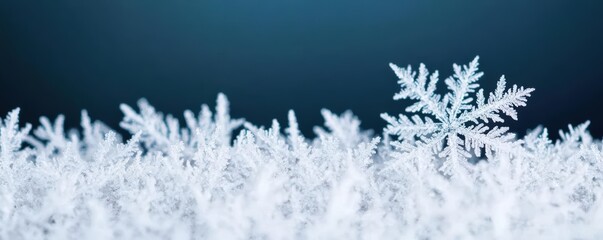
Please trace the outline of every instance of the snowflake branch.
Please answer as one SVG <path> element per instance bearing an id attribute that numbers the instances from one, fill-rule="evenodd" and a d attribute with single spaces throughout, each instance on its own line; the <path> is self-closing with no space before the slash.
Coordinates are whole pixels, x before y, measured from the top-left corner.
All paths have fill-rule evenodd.
<path id="1" fill-rule="evenodd" d="M 515 107 L 525 106 L 527 102 L 527 99 L 535 89 L 531 88 L 518 87 L 515 85 L 505 93 L 503 94 L 505 83 L 504 75 L 499 81 L 495 93 L 491 93 L 488 99 L 488 103 L 484 105 L 483 91 L 478 92 L 478 105 L 468 112 L 461 115 L 459 121 L 463 122 L 472 121 L 476 123 L 479 118 L 486 122 L 490 119 L 494 122 L 504 122 L 504 120 L 500 117 L 499 112 L 503 113 L 515 120 L 517 120 L 517 113 Z"/>
<path id="2" fill-rule="evenodd" d="M 440 103 L 441 95 L 435 94 L 436 84 L 438 80 L 438 73 L 437 71 L 432 74 L 427 88 L 425 88 L 425 84 L 427 76 L 429 73 L 424 64 L 421 64 L 419 70 L 419 76 L 415 82 L 416 71 L 414 73 L 409 65 L 405 70 L 390 62 L 390 66 L 399 79 L 398 83 L 402 86 L 400 92 L 394 95 L 394 100 L 405 99 L 405 98 L 418 99 L 418 102 L 408 107 L 405 111 L 412 112 L 416 112 L 421 111 L 428 114 L 431 114 L 441 121 L 445 121 L 446 119 L 444 111 L 440 107 Z"/>
<path id="3" fill-rule="evenodd" d="M 404 115 L 400 114 L 398 118 L 395 118 L 385 113 L 381 114 L 381 118 L 387 121 L 389 124 L 385 129 L 385 133 L 395 135 L 402 137 L 406 137 L 411 138 L 417 136 L 427 135 L 432 133 L 436 131 L 442 127 L 442 123 L 434 123 L 433 120 L 427 117 L 423 120 L 417 115 L 413 115 L 411 119 Z"/>
<path id="4" fill-rule="evenodd" d="M 448 88 L 453 91 L 449 96 L 452 100 L 452 105 L 448 113 L 451 120 L 457 116 L 458 111 L 468 107 L 468 105 L 473 99 L 468 97 L 467 99 L 468 93 L 474 92 L 479 85 L 475 83 L 482 75 L 483 77 L 483 72 L 477 72 L 479 64 L 478 61 L 480 56 L 476 56 L 472 62 L 468 66 L 464 65 L 462 68 L 458 65 L 454 64 L 453 66 L 455 74 L 451 77 L 446 79 L 445 82 L 448 86 Z"/>

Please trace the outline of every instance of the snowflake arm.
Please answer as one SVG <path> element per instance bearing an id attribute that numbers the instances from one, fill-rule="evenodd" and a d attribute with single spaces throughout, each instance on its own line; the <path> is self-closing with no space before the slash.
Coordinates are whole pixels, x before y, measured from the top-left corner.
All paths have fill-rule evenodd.
<path id="1" fill-rule="evenodd" d="M 390 66 L 393 70 L 399 79 L 398 82 L 401 86 L 400 92 L 394 95 L 394 100 L 405 99 L 410 99 L 419 100 L 418 102 L 410 106 L 405 110 L 408 112 L 421 112 L 432 115 L 443 122 L 446 118 L 441 102 L 441 95 L 435 93 L 436 87 L 438 80 L 438 71 L 434 72 L 430 77 L 429 83 L 426 87 L 426 80 L 429 74 L 429 73 L 424 64 L 420 65 L 418 77 L 415 79 L 416 74 L 409 65 L 407 68 L 401 68 L 390 62 Z"/>
<path id="2" fill-rule="evenodd" d="M 512 88 L 505 91 L 506 85 L 506 81 L 503 75 L 498 82 L 497 87 L 494 93 L 490 93 L 487 103 L 485 103 L 485 99 L 483 95 L 483 89 L 480 89 L 477 95 L 477 107 L 472 107 L 470 111 L 461 115 L 460 120 L 462 122 L 472 121 L 476 123 L 480 119 L 487 123 L 489 119 L 495 122 L 505 122 L 500 115 L 501 112 L 515 120 L 517 120 L 517 114 L 516 107 L 525 106 L 527 102 L 527 97 L 531 96 L 531 92 L 535 90 L 532 88 L 517 87 L 515 84 Z"/>
<path id="3" fill-rule="evenodd" d="M 441 157 L 447 157 L 447 161 L 444 161 L 440 169 L 444 174 L 453 175 L 457 175 L 461 169 L 461 164 L 468 163 L 464 160 L 471 156 L 467 151 L 457 133 L 448 133 L 446 137 L 447 141 L 447 145 L 439 155 Z"/>
<path id="4" fill-rule="evenodd" d="M 479 64 L 478 61 L 480 56 L 476 56 L 469 65 L 460 66 L 456 64 L 453 65 L 455 74 L 451 77 L 447 78 L 445 82 L 451 92 L 446 97 L 451 100 L 452 107 L 448 109 L 448 114 L 451 120 L 457 116 L 459 110 L 470 109 L 470 104 L 473 99 L 467 96 L 470 93 L 475 92 L 475 89 L 480 86 L 476 82 L 483 76 L 483 72 L 477 72 Z"/>
<path id="5" fill-rule="evenodd" d="M 441 131 L 439 131 L 428 137 L 424 136 L 419 137 L 416 141 L 393 141 L 391 144 L 400 152 L 394 152 L 395 159 L 406 159 L 414 157 L 425 157 L 425 153 L 431 153 L 438 152 L 441 148 L 441 144 L 447 136 L 447 134 Z M 401 151 L 405 154 L 400 154 Z"/>
<path id="6" fill-rule="evenodd" d="M 435 123 L 430 117 L 425 117 L 423 121 L 419 115 L 413 115 L 410 119 L 406 116 L 401 114 L 396 118 L 385 113 L 381 114 L 381 118 L 387 121 L 388 125 L 384 131 L 388 134 L 397 135 L 403 138 L 406 137 L 411 138 L 417 136 L 421 136 L 430 134 L 435 132 L 442 128 L 442 123 Z"/>
<path id="7" fill-rule="evenodd" d="M 458 132 L 465 137 L 465 147 L 473 149 L 476 156 L 481 156 L 480 149 L 484 149 L 486 157 L 492 158 L 493 154 L 493 150 L 499 152 L 511 153 L 518 150 L 521 143 L 521 141 L 513 141 L 516 135 L 512 133 L 508 133 L 508 127 L 500 127 L 496 126 L 490 129 L 482 124 L 465 128 L 463 128 Z"/>

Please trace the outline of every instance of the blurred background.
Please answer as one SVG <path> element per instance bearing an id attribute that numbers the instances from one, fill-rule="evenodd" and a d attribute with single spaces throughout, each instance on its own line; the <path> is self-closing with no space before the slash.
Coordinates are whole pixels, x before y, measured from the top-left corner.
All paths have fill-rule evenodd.
<path id="1" fill-rule="evenodd" d="M 430 70 L 440 70 L 441 81 L 452 73 L 452 63 L 466 64 L 478 55 L 484 76 L 480 82 L 487 92 L 493 91 L 496 82 L 503 73 L 510 84 L 536 88 L 526 107 L 519 109 L 519 121 L 505 123 L 521 135 L 540 124 L 547 126 L 554 137 L 558 129 L 591 120 L 591 132 L 599 139 L 603 134 L 603 32 L 603 1 L 430 1 L 348 0 L 344 1 L 296 0 L 183 0 L 165 1 L 137 0 L 60 0 L 50 1 L 0 0 L 0 112 L 2 116 L 15 107 L 21 107 L 21 120 L 37 125 L 42 114 L 52 118 L 61 113 L 66 114 L 68 127 L 79 126 L 81 109 L 87 109 L 92 118 L 101 120 L 117 130 L 122 115 L 118 107 L 119 103 L 135 104 L 137 99 L 145 97 L 160 111 L 181 117 L 184 109 L 198 110 L 202 102 L 214 107 L 217 92 L 225 92 L 231 101 L 231 114 L 259 125 L 269 125 L 273 117 L 285 124 L 288 109 L 295 110 L 304 133 L 312 137 L 312 126 L 322 124 L 321 107 L 340 113 L 350 108 L 362 121 L 362 127 L 380 131 L 386 124 L 378 117 L 381 112 L 400 113 L 412 102 L 391 100 L 399 89 L 395 76 L 388 66 L 389 61 L 401 65 L 425 63 Z M 443 80 L 438 87 L 445 90 Z"/>

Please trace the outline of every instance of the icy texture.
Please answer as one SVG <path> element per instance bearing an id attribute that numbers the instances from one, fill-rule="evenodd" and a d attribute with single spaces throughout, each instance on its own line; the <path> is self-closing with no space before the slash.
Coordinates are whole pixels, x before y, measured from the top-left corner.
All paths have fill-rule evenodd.
<path id="1" fill-rule="evenodd" d="M 603 155 L 601 141 L 592 139 L 587 130 L 588 122 L 561 132 L 561 139 L 552 143 L 545 128 L 538 127 L 519 140 L 504 127 L 489 127 L 489 122 L 502 122 L 502 113 L 516 120 L 515 107 L 523 106 L 533 89 L 517 87 L 506 89 L 504 77 L 500 80 L 497 89 L 486 99 L 476 83 L 482 74 L 477 71 L 477 59 L 465 67 L 455 66 L 455 75 L 445 81 L 451 92 L 442 96 L 435 93 L 437 73 L 430 75 L 422 65 L 417 73 L 391 65 L 400 79 L 401 91 L 394 97 L 419 100 L 406 110 L 430 116 L 383 116 L 389 124 L 381 138 L 361 129 L 359 120 L 350 112 L 338 115 L 324 109 L 325 127 L 315 127 L 316 139 L 308 139 L 301 135 L 294 111 L 289 111 L 287 127 L 282 130 L 276 119 L 268 129 L 229 116 L 227 97 L 219 94 L 215 114 L 204 104 L 198 116 L 185 110 L 183 127 L 176 117 L 159 113 L 145 99 L 138 102 L 138 111 L 127 105 L 120 106 L 125 116 L 120 126 L 133 134 L 127 142 L 100 122 L 92 121 L 86 112 L 82 112 L 81 130 L 64 131 L 62 115 L 53 122 L 41 117 L 41 126 L 30 133 L 30 125 L 18 126 L 18 108 L 3 119 L 0 130 L 0 239 L 603 239 L 603 210 L 602 199 Z M 477 91 L 475 103 L 468 95 Z"/>

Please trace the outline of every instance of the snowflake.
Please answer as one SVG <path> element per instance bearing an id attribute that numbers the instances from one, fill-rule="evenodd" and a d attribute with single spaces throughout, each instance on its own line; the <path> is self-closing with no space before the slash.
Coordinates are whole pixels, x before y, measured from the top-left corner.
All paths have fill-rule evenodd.
<path id="1" fill-rule="evenodd" d="M 513 108 L 526 105 L 527 99 L 534 89 L 514 86 L 506 90 L 506 81 L 504 75 L 499 80 L 495 91 L 485 100 L 483 88 L 477 91 L 475 104 L 469 94 L 476 92 L 479 86 L 477 81 L 483 76 L 483 72 L 478 72 L 478 56 L 468 65 L 461 66 L 454 64 L 454 75 L 444 80 L 450 91 L 443 96 L 435 92 L 438 79 L 438 71 L 430 75 L 425 65 L 421 64 L 418 72 L 412 71 L 411 67 L 401 68 L 393 64 L 389 64 L 399 79 L 398 83 L 401 85 L 401 91 L 394 95 L 394 100 L 404 99 L 419 100 L 405 109 L 408 113 L 420 112 L 431 117 L 426 116 L 422 118 L 418 115 L 408 116 L 400 114 L 397 119 L 385 113 L 380 116 L 389 123 L 384 133 L 399 136 L 399 141 L 394 145 L 408 156 L 421 156 L 426 152 L 438 153 L 439 157 L 446 159 L 440 170 L 448 174 L 454 174 L 461 169 L 460 165 L 466 165 L 471 155 L 469 151 L 473 150 L 476 157 L 480 157 L 483 149 L 487 158 L 491 158 L 493 151 L 511 153 L 521 145 L 521 140 L 515 140 L 515 135 L 507 132 L 509 127 L 488 127 L 484 123 L 493 122 L 503 122 L 502 113 L 517 121 L 517 111 Z M 447 144 L 442 148 L 444 140 Z"/>

